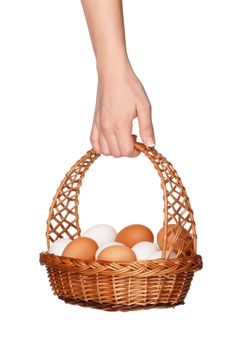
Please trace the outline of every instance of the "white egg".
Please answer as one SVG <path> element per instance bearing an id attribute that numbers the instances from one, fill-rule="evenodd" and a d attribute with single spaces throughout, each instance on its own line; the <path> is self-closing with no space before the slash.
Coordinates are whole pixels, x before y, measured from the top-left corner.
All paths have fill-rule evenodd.
<path id="1" fill-rule="evenodd" d="M 93 226 L 86 230 L 81 236 L 86 237 L 92 238 L 96 242 L 99 247 L 103 244 L 105 243 L 114 241 L 117 234 L 116 230 L 111 226 L 106 224 L 99 224 L 94 226 Z"/>
<path id="2" fill-rule="evenodd" d="M 161 250 L 157 250 L 157 251 L 153 253 L 153 254 L 148 257 L 148 260 L 161 259 L 162 259 L 162 252 Z M 168 257 L 168 259 L 171 259 L 176 258 L 176 254 L 173 252 L 171 252 Z M 168 254 L 167 252 L 166 254 Z"/>
<path id="3" fill-rule="evenodd" d="M 113 246 L 117 246 L 115 245 L 120 246 L 118 245 L 123 246 L 123 244 L 122 243 L 113 241 L 114 242 L 107 242 L 102 244 L 97 250 L 95 254 L 95 259 L 96 261 L 98 257 L 102 250 L 108 247 Z"/>
<path id="4" fill-rule="evenodd" d="M 57 255 L 61 256 L 64 249 L 72 240 L 68 238 L 61 238 L 54 241 L 54 242 L 50 247 L 48 251 L 48 253 Z"/>
<path id="5" fill-rule="evenodd" d="M 151 242 L 147 241 L 143 241 L 136 244 L 132 247 L 132 249 L 136 255 L 138 261 L 139 260 L 144 260 L 148 259 L 148 257 L 156 252 L 157 252 L 158 248 L 157 245 Z"/>

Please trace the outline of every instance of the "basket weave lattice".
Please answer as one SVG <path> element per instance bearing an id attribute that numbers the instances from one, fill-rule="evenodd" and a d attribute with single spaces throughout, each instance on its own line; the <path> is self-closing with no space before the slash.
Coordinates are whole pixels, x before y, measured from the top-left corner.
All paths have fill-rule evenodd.
<path id="1" fill-rule="evenodd" d="M 45 252 L 40 253 L 40 263 L 46 266 L 50 283 L 54 294 L 68 303 L 91 307 L 109 311 L 119 310 L 123 311 L 159 307 L 173 307 L 180 304 L 184 304 L 184 300 L 188 292 L 194 273 L 202 268 L 202 257 L 196 254 L 196 245 L 197 237 L 194 219 L 188 196 L 180 178 L 170 162 L 153 148 L 145 146 L 142 142 L 135 142 L 135 148 L 145 154 L 154 165 L 160 177 L 164 203 L 164 243 L 162 253 L 162 259 L 138 261 L 131 263 L 118 263 L 98 261 L 87 261 L 59 256 Z M 48 250 L 50 243 L 61 237 L 75 239 L 80 233 L 78 209 L 79 202 L 78 198 L 83 178 L 90 166 L 100 155 L 91 149 L 74 164 L 61 183 L 52 202 L 47 223 L 47 229 L 46 233 Z M 176 224 L 185 229 L 192 238 L 192 252 L 188 255 L 179 254 L 176 259 L 168 259 L 173 246 L 167 247 L 168 224 Z"/>

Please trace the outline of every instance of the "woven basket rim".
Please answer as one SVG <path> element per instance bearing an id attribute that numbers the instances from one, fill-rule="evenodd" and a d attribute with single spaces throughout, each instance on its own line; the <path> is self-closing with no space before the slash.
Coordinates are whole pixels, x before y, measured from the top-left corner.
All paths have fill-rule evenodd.
<path id="1" fill-rule="evenodd" d="M 93 275 L 99 273 L 109 275 L 120 275 L 120 277 L 139 274 L 138 275 L 144 276 L 144 273 L 150 275 L 166 275 L 189 272 L 196 272 L 202 268 L 202 256 L 197 254 L 170 259 L 141 260 L 129 263 L 123 262 L 119 262 L 97 261 L 93 260 L 85 261 L 74 258 L 69 258 L 49 253 L 45 251 L 40 253 L 40 264 L 57 268 L 71 272 L 77 272 L 84 275 Z"/>
<path id="2" fill-rule="evenodd" d="M 61 260 L 65 261 L 67 259 L 74 262 L 85 263 L 86 265 L 90 265 L 93 263 L 98 263 L 104 265 L 116 264 L 115 263 L 115 262 L 111 262 L 104 260 L 94 260 L 96 259 L 88 260 L 84 260 L 76 258 L 71 258 L 60 255 L 57 255 L 53 253 L 49 253 L 48 251 L 43 251 L 39 254 L 41 255 L 45 255 L 57 257 Z M 141 260 L 137 260 L 133 262 L 117 262 L 119 264 L 123 266 L 134 265 L 132 264 L 139 263 L 146 263 L 150 261 L 173 261 L 180 260 L 178 261 L 186 260 L 186 258 L 190 258 L 194 257 L 195 258 L 196 256 L 201 257 L 201 255 L 199 254 L 190 254 L 192 255 L 185 256 L 181 256 L 174 258 L 169 259 L 169 258 L 166 259 L 158 258 L 151 260 L 147 259 Z"/>

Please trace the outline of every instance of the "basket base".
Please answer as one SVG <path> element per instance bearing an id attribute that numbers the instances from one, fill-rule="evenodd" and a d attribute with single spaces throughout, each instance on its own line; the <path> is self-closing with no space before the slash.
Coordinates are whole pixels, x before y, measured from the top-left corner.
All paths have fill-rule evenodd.
<path id="1" fill-rule="evenodd" d="M 140 305 L 118 305 L 102 303 L 102 304 L 91 301 L 86 302 L 86 301 L 81 300 L 77 299 L 66 298 L 59 296 L 57 297 L 67 303 L 84 307 L 88 307 L 105 311 L 121 311 L 125 312 L 130 311 L 142 310 L 154 308 L 173 308 L 180 305 L 184 305 L 186 303 L 183 301 L 179 302 L 175 304 L 165 303 L 154 304 Z"/>

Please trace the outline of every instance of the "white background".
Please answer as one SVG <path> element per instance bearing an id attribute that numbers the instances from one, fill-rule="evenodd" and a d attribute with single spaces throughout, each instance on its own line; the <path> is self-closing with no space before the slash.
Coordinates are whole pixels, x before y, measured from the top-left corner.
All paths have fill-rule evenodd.
<path id="1" fill-rule="evenodd" d="M 93 52 L 80 2 L 76 0 L 63 1 L 55 0 L 26 1 L 0 0 L 0 46 L 1 188 L 1 299 L 2 335 L 0 339 L 2 349 L 70 349 L 179 349 L 214 348 L 231 349 L 231 224 L 231 133 L 232 53 L 231 44 L 232 22 L 231 0 L 206 0 L 124 1 L 124 9 L 128 52 L 135 71 L 143 83 L 153 107 L 153 119 L 157 142 L 157 149 L 169 159 L 177 170 L 187 190 L 194 211 L 198 236 L 198 253 L 203 256 L 204 268 L 195 274 L 185 305 L 170 309 L 112 313 L 67 305 L 52 294 L 44 267 L 39 265 L 39 252 L 46 250 L 45 230 L 48 210 L 57 187 L 67 171 L 91 146 L 89 138 L 93 115 L 97 79 Z M 162 225 L 162 196 L 157 175 L 148 160 L 142 155 L 133 159 L 101 156 L 92 166 L 86 176 L 80 196 L 80 223 L 82 230 L 99 223 L 109 223 L 118 230 L 127 224 L 144 223 L 156 232 Z M 138 134 L 137 120 L 133 130 Z"/>

